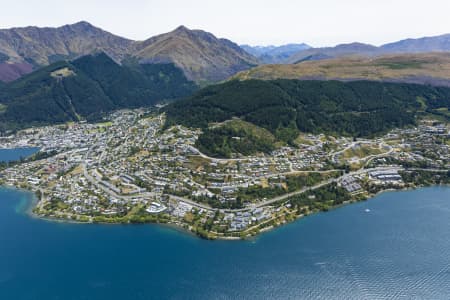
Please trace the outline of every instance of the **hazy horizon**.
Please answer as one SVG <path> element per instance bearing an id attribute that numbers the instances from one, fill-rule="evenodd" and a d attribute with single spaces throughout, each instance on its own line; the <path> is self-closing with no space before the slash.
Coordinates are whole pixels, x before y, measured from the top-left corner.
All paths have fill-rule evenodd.
<path id="1" fill-rule="evenodd" d="M 225 3 L 215 3 L 203 0 L 184 1 L 178 0 L 135 0 L 132 4 L 121 1 L 92 0 L 66 1 L 44 0 L 31 5 L 23 0 L 9 1 L 0 0 L 9 9 L 0 11 L 0 28 L 23 27 L 27 26 L 54 27 L 85 21 L 119 36 L 135 40 L 144 40 L 152 36 L 171 31 L 181 25 L 194 29 L 201 29 L 212 33 L 218 37 L 229 39 L 239 44 L 246 44 L 254 46 L 280 45 L 294 43 L 305 43 L 314 47 L 332 46 L 344 43 L 360 42 L 378 46 L 383 44 L 405 39 L 440 35 L 450 33 L 450 21 L 446 15 L 450 8 L 450 2 L 442 0 L 416 1 L 397 0 L 394 4 L 387 0 L 381 0 L 376 2 L 364 0 L 348 0 L 344 1 L 320 0 L 314 2 L 280 0 L 276 2 L 260 0 L 239 1 L 230 0 Z"/>

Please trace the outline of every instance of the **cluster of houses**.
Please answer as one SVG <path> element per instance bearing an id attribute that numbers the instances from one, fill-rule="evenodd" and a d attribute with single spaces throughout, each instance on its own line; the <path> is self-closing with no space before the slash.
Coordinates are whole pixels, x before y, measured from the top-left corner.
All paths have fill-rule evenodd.
<path id="1" fill-rule="evenodd" d="M 257 208 L 253 210 L 244 212 L 229 213 L 225 215 L 224 220 L 225 222 L 229 222 L 229 231 L 241 231 L 247 228 L 253 224 L 258 224 L 272 218 L 273 209 L 269 207 L 265 207 L 263 208 Z"/>
<path id="2" fill-rule="evenodd" d="M 340 183 L 342 187 L 346 189 L 349 193 L 357 193 L 361 191 L 362 191 L 362 187 L 359 182 L 359 179 L 358 179 L 353 176 L 347 176 L 343 178 Z"/>
<path id="3" fill-rule="evenodd" d="M 44 192 L 45 199 L 49 201 L 61 201 L 66 212 L 81 215 L 101 214 L 111 216 L 129 211 L 137 204 L 143 205 L 148 214 L 167 213 L 180 220 L 189 212 L 197 211 L 193 201 L 203 198 L 217 199 L 223 203 L 235 201 L 240 190 L 252 187 L 271 188 L 284 188 L 287 177 L 300 170 L 322 170 L 330 160 L 330 143 L 322 136 L 308 135 L 297 148 L 289 146 L 280 148 L 269 154 L 261 154 L 232 160 L 208 158 L 195 147 L 200 131 L 177 126 L 163 132 L 164 115 L 145 117 L 143 111 L 124 110 L 116 112 L 109 117 L 110 122 L 99 124 L 80 123 L 24 130 L 14 136 L 1 138 L 2 145 L 17 146 L 23 145 L 40 147 L 44 151 L 57 151 L 57 155 L 38 161 L 29 162 L 3 171 L 1 180 L 12 185 L 27 184 L 31 190 Z M 448 135 L 448 128 L 441 124 L 427 124 L 414 128 L 395 130 L 386 136 L 384 140 L 398 141 L 397 148 L 389 157 L 410 162 L 426 162 L 431 166 L 441 167 L 450 162 L 450 146 L 446 143 L 436 143 L 435 139 Z M 275 211 L 270 206 L 233 213 L 225 213 L 224 220 L 231 231 L 239 231 L 270 219 Z M 401 183 L 401 177 L 396 168 L 379 171 L 368 172 L 368 179 L 376 184 Z M 362 191 L 361 180 L 358 176 L 345 176 L 338 183 L 350 193 L 355 194 Z M 352 144 L 351 139 L 342 137 L 333 140 L 333 149 L 344 149 Z M 175 195 L 185 200 L 162 201 L 168 195 Z M 378 163 L 388 163 L 388 158 L 377 158 Z M 382 143 L 381 139 L 372 142 Z"/>
<path id="4" fill-rule="evenodd" d="M 398 170 L 394 169 L 391 170 L 373 171 L 372 171 L 368 173 L 369 175 L 369 179 L 373 180 L 376 183 L 382 183 L 380 184 L 387 183 L 401 183 L 403 178 L 399 175 Z"/>

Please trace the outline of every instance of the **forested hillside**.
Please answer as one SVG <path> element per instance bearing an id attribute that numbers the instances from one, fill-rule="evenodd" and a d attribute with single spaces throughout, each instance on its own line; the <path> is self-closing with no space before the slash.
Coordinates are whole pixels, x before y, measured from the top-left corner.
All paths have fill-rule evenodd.
<path id="1" fill-rule="evenodd" d="M 86 56 L 71 62 L 59 62 L 39 70 L 0 88 L 0 103 L 4 109 L 0 113 L 0 130 L 13 129 L 38 124 L 45 124 L 62 122 L 74 120 L 98 118 L 102 113 L 119 108 L 131 108 L 151 105 L 161 100 L 183 97 L 191 94 L 197 88 L 192 82 L 188 81 L 181 70 L 170 64 L 136 65 L 120 66 L 103 53 L 93 56 Z"/>
<path id="2" fill-rule="evenodd" d="M 201 90 L 189 98 L 172 104 L 166 108 L 169 124 L 183 124 L 190 127 L 207 128 L 211 122 L 221 122 L 236 117 L 268 130 L 279 140 L 289 142 L 296 138 L 299 132 L 324 133 L 359 137 L 372 136 L 393 128 L 414 124 L 418 115 L 422 113 L 433 113 L 440 107 L 450 107 L 450 88 L 407 84 L 399 84 L 362 81 L 356 82 L 282 80 L 266 81 L 250 80 L 248 81 L 232 81 L 219 85 L 211 86 Z M 209 141 L 213 139 L 204 137 L 200 140 Z"/>

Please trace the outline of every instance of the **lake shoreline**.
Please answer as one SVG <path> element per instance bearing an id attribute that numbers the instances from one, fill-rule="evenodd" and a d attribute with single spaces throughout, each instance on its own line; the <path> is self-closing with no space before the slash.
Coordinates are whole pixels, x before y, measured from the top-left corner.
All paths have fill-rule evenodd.
<path id="1" fill-rule="evenodd" d="M 15 148 L 7 147 L 1 147 L 0 145 L 0 155 L 2 152 L 4 157 L 6 154 L 6 158 L 2 159 L 0 162 L 4 162 L 8 163 L 20 161 L 22 159 L 26 159 L 32 156 L 41 151 L 41 147 L 35 146 L 27 146 Z"/>
<path id="2" fill-rule="evenodd" d="M 303 218 L 321 213 L 325 213 L 328 211 L 312 211 L 306 215 L 300 214 L 294 220 L 277 225 L 273 225 L 266 227 L 260 228 L 260 231 L 255 235 L 248 235 L 243 237 L 237 236 L 225 236 L 216 235 L 213 237 L 203 237 L 188 229 L 180 225 L 176 222 L 161 223 L 155 222 L 136 223 L 130 222 L 100 222 L 88 221 L 86 222 L 70 219 L 39 215 L 33 212 L 39 201 L 38 197 L 32 191 L 15 187 L 14 186 L 2 185 L 0 188 L 15 190 L 27 194 L 26 204 L 20 212 L 25 214 L 32 218 L 56 223 L 79 224 L 88 224 L 109 225 L 113 226 L 118 225 L 157 225 L 171 229 L 182 234 L 186 234 L 192 237 L 208 240 L 237 241 L 246 240 L 253 240 L 264 234 L 275 230 L 286 225 L 296 222 Z M 431 185 L 424 185 L 409 187 L 397 188 L 399 189 L 391 188 L 385 189 L 373 194 L 369 194 L 367 198 L 359 200 L 350 200 L 338 205 L 331 207 L 329 211 L 334 210 L 357 203 L 370 200 L 385 193 L 411 191 L 433 187 L 450 187 L 448 184 L 433 184 Z M 240 232 L 236 232 L 236 235 L 240 234 Z"/>
<path id="3" fill-rule="evenodd" d="M 450 214 L 450 187 L 440 186 L 395 193 L 384 193 L 370 202 L 347 205 L 326 214 L 315 214 L 298 222 L 292 222 L 251 239 L 238 242 L 204 240 L 170 225 L 124 226 L 83 226 L 32 219 L 22 213 L 26 210 L 24 198 L 31 202 L 30 194 L 23 196 L 22 191 L 0 188 L 0 249 L 0 299 L 30 299 L 30 292 L 44 299 L 112 299 L 177 298 L 212 299 L 223 298 L 268 299 L 311 298 L 311 294 L 323 299 L 396 298 L 399 294 L 408 299 L 420 295 L 427 299 L 446 299 L 450 286 L 449 275 L 445 270 L 450 256 L 450 229 L 447 225 Z M 69 270 L 62 277 L 61 270 Z M 205 285 L 197 285 L 203 280 Z"/>

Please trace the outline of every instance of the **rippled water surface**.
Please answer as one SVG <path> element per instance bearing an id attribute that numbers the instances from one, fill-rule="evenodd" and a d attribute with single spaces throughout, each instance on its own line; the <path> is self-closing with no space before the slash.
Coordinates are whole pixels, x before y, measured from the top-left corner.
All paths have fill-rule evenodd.
<path id="1" fill-rule="evenodd" d="M 450 188 L 434 187 L 414 191 L 385 193 L 369 201 L 348 206 L 326 213 L 311 216 L 265 234 L 253 241 L 205 241 L 168 228 L 151 225 L 134 226 L 110 225 L 86 225 L 55 223 L 30 218 L 19 210 L 31 195 L 8 189 L 0 189 L 0 299 L 263 299 L 450 299 Z"/>

